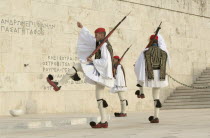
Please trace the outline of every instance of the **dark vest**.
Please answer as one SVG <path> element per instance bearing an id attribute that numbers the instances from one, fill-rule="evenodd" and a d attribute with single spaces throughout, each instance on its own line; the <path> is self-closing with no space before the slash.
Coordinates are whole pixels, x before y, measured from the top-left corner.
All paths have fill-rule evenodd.
<path id="1" fill-rule="evenodd" d="M 111 45 L 108 40 L 107 42 L 106 40 L 107 46 L 107 48 L 110 54 L 112 60 L 113 56 L 113 50 Z M 98 52 L 96 52 L 95 57 L 95 59 L 100 59 L 101 57 L 101 50 L 98 50 Z M 96 42 L 96 49 L 98 47 L 103 40 L 102 40 L 98 42 Z"/>
<path id="2" fill-rule="evenodd" d="M 149 48 L 148 50 L 144 52 L 145 58 L 145 62 L 146 72 L 148 80 L 154 80 L 154 77 L 153 70 L 160 70 L 160 80 L 165 80 L 166 72 L 166 65 L 167 57 L 167 53 L 161 49 L 156 45 L 152 44 L 154 45 L 150 47 Z"/>

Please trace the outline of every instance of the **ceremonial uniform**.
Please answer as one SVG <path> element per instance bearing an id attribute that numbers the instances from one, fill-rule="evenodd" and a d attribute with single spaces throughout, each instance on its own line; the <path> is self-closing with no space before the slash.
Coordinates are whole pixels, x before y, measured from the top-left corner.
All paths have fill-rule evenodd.
<path id="1" fill-rule="evenodd" d="M 125 99 L 124 92 L 127 91 L 126 81 L 124 68 L 123 67 L 121 64 L 116 64 L 115 66 L 114 64 L 114 68 L 116 65 L 116 71 L 114 75 L 115 77 L 115 81 L 114 86 L 115 87 L 111 88 L 111 92 L 113 93 L 117 93 L 119 97 L 121 105 L 121 112 L 119 113 L 116 112 L 114 115 L 116 116 L 114 117 L 126 117 L 127 115 L 126 110 L 126 106 L 128 106 L 128 101 Z M 114 60 L 115 59 L 119 60 L 120 59 L 119 56 L 114 56 Z"/>
<path id="2" fill-rule="evenodd" d="M 162 36 L 160 34 L 154 39 L 158 42 L 157 43 L 153 43 L 150 47 L 143 50 L 140 55 L 135 64 L 135 73 L 137 77 L 137 85 L 140 89 L 136 91 L 136 96 L 137 94 L 138 98 L 143 98 L 139 95 L 144 95 L 143 92 L 143 87 L 148 87 L 152 88 L 152 92 L 154 101 L 154 116 L 150 116 L 149 119 L 151 123 L 159 123 L 159 119 L 158 118 L 159 114 L 159 110 L 162 106 L 160 101 L 159 98 L 160 88 L 162 88 L 168 86 L 168 79 L 166 75 L 166 64 L 168 64 L 170 68 L 170 59 L 168 50 L 167 50 L 165 42 Z M 150 38 L 150 39 L 154 38 L 154 34 Z"/>
<path id="3" fill-rule="evenodd" d="M 105 109 L 108 105 L 101 95 L 101 92 L 104 91 L 105 87 L 113 88 L 114 84 L 114 80 L 112 70 L 112 55 L 113 53 L 112 48 L 109 42 L 105 42 L 98 52 L 96 53 L 95 58 L 92 62 L 87 62 L 87 58 L 96 48 L 102 41 L 97 42 L 95 37 L 91 35 L 87 28 L 83 27 L 80 32 L 77 45 L 77 50 L 78 56 L 80 63 L 75 64 L 64 76 L 59 82 L 52 82 L 53 78 L 50 74 L 47 79 L 48 83 L 53 86 L 55 91 L 57 91 L 71 78 L 76 81 L 80 80 L 80 78 L 77 73 L 79 71 L 84 73 L 86 83 L 92 84 L 96 86 L 96 98 L 101 117 L 101 122 L 97 124 L 95 122 L 91 122 L 90 124 L 92 128 L 107 128 L 108 126 L 107 117 Z M 98 33 L 105 32 L 105 28 L 99 28 L 95 30 L 95 33 Z"/>

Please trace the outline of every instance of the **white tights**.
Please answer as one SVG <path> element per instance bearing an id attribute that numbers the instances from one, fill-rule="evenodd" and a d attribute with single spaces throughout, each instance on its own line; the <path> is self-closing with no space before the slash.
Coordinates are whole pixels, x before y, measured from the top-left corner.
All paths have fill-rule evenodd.
<path id="1" fill-rule="evenodd" d="M 106 108 L 103 107 L 103 100 L 99 100 L 101 101 L 97 101 L 100 114 L 101 118 L 101 123 L 105 123 L 107 121 Z M 96 84 L 96 100 L 103 99 L 101 95 L 101 94 L 104 90 L 105 88 L 106 87 L 99 84 Z"/>
<path id="2" fill-rule="evenodd" d="M 126 99 L 124 98 L 125 96 L 124 97 L 124 92 L 118 92 L 118 94 L 121 104 L 121 113 L 126 113 L 126 105 L 127 107 L 126 103 Z"/>
<path id="3" fill-rule="evenodd" d="M 83 72 L 82 68 L 80 63 L 76 63 L 71 69 L 69 69 L 67 73 L 63 76 L 59 82 L 58 81 L 59 86 L 61 86 L 67 83 L 68 81 L 71 77 L 72 76 L 76 73 L 75 69 L 79 72 Z"/>
<path id="4" fill-rule="evenodd" d="M 160 89 L 161 88 L 152 88 L 153 100 L 158 99 L 159 101 Z M 157 109 L 156 104 L 158 102 L 154 101 L 154 118 L 158 118 L 159 116 L 159 112 L 160 108 L 158 108 Z"/>

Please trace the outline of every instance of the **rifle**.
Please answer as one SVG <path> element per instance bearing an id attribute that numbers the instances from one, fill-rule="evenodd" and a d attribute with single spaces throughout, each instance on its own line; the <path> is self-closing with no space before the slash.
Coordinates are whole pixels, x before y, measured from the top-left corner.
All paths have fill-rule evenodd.
<path id="1" fill-rule="evenodd" d="M 157 28 L 155 32 L 155 35 L 154 36 L 150 41 L 146 47 L 146 48 L 150 47 L 153 43 L 158 33 L 161 28 L 162 21 Z"/>
<path id="2" fill-rule="evenodd" d="M 120 63 L 125 55 L 128 51 L 132 45 L 131 43 L 130 47 L 128 47 L 121 57 L 116 65 L 114 65 L 113 70 L 113 75 L 115 78 L 117 67 Z"/>
<path id="3" fill-rule="evenodd" d="M 94 55 L 96 55 L 94 54 L 98 52 L 98 49 L 99 51 L 102 46 L 108 39 L 111 35 L 116 29 L 126 18 L 131 12 L 129 12 L 118 24 L 114 27 L 104 39 L 100 45 L 94 50 L 88 58 L 90 58 Z"/>

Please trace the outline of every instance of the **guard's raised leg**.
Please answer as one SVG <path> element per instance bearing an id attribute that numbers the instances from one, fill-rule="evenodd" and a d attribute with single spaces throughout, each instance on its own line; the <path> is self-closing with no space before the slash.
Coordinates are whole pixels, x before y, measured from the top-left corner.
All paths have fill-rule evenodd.
<path id="1" fill-rule="evenodd" d="M 53 81 L 54 78 L 53 77 L 50 73 L 47 78 L 47 82 L 52 86 L 55 91 L 59 91 L 61 89 L 62 85 L 63 85 L 68 82 L 68 81 L 71 77 L 74 81 L 79 81 L 80 79 L 80 78 L 77 73 L 78 71 L 82 71 L 82 68 L 80 63 L 75 64 L 71 69 L 68 70 L 68 71 L 62 78 L 59 82 Z"/>

